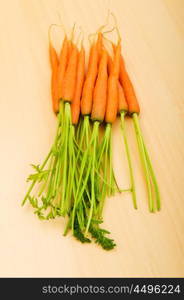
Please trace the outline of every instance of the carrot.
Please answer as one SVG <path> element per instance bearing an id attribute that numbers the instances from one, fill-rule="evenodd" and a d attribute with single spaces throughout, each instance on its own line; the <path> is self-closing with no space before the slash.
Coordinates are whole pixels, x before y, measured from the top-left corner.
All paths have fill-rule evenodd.
<path id="1" fill-rule="evenodd" d="M 92 105 L 92 99 L 94 86 L 97 75 L 98 69 L 98 57 L 99 59 L 97 43 L 93 43 L 93 44 L 91 47 L 90 53 L 89 64 L 86 79 L 84 83 L 83 91 L 82 94 L 81 107 L 81 111 L 83 115 L 88 115 L 91 113 Z"/>
<path id="2" fill-rule="evenodd" d="M 118 111 L 120 115 L 121 123 L 121 127 L 123 135 L 124 142 L 127 158 L 129 169 L 132 196 L 134 208 L 137 209 L 136 195 L 135 190 L 135 185 L 133 171 L 131 159 L 128 142 L 127 140 L 125 126 L 125 121 L 124 119 L 126 114 L 128 110 L 128 105 L 125 97 L 123 88 L 119 80 L 118 81 Z M 113 63 L 111 57 L 109 55 L 108 65 L 109 73 L 110 75 L 113 71 Z M 114 53 L 116 53 L 116 47 L 112 42 Z M 121 55 L 119 52 L 118 52 L 119 60 Z M 119 62 L 119 69 L 120 67 L 120 60 Z"/>
<path id="3" fill-rule="evenodd" d="M 58 98 L 57 81 L 58 63 L 58 57 L 55 49 L 50 40 L 49 45 L 49 52 L 51 68 L 52 72 L 51 79 L 51 85 L 52 103 L 54 113 L 58 113 L 59 109 L 58 100 L 57 102 Z"/>
<path id="4" fill-rule="evenodd" d="M 59 62 L 58 56 L 56 51 L 51 42 L 50 40 L 49 45 L 49 54 L 51 69 L 53 70 L 58 66 Z"/>
<path id="5" fill-rule="evenodd" d="M 125 68 L 125 64 L 124 63 L 123 58 L 121 55 L 120 62 L 120 73 L 119 78 L 124 90 L 125 95 L 128 105 L 130 115 L 131 114 L 135 113 L 139 114 L 140 113 L 140 109 L 138 101 L 132 84 L 129 76 Z"/>
<path id="6" fill-rule="evenodd" d="M 118 82 L 116 78 L 114 76 L 110 75 L 108 79 L 107 104 L 105 118 L 106 123 L 112 123 L 116 120 L 118 105 Z"/>
<path id="7" fill-rule="evenodd" d="M 148 196 L 149 208 L 150 212 L 154 212 L 155 210 L 152 192 L 152 185 L 153 183 L 156 200 L 157 210 L 160 210 L 161 206 L 159 189 L 158 186 L 157 182 L 149 156 L 148 151 L 144 142 L 142 131 L 139 124 L 138 114 L 140 113 L 140 109 L 138 101 L 132 83 L 128 74 L 126 70 L 124 61 L 122 56 L 121 54 L 120 61 L 120 70 L 119 79 L 122 85 L 124 90 L 125 96 L 128 106 L 128 110 L 133 119 L 136 135 L 138 146 L 139 151 L 144 170 L 147 187 L 148 192 Z M 121 116 L 122 118 L 122 113 Z"/>
<path id="8" fill-rule="evenodd" d="M 86 227 L 85 233 L 86 235 L 90 227 L 94 210 L 97 205 L 95 193 L 95 188 L 97 189 L 102 185 L 95 179 L 96 175 L 95 170 L 100 170 L 97 166 L 97 151 L 99 143 L 99 127 L 100 123 L 104 120 L 106 106 L 107 92 L 107 83 L 108 79 L 107 68 L 108 55 L 106 50 L 101 50 L 99 65 L 98 74 L 93 94 L 93 100 L 92 113 L 91 117 L 94 122 L 90 145 L 87 151 L 89 151 L 88 155 L 92 157 L 91 163 L 90 182 L 91 190 L 91 194 L 89 214 L 88 221 Z M 89 163 L 89 158 L 85 161 Z M 99 195 L 99 203 L 101 197 Z"/>
<path id="9" fill-rule="evenodd" d="M 82 90 L 85 74 L 85 51 L 82 45 L 79 55 L 77 71 L 77 75 L 75 91 L 74 96 L 71 107 L 72 119 L 72 124 L 75 125 L 78 123 L 80 112 L 80 102 L 81 98 Z"/>
<path id="10" fill-rule="evenodd" d="M 63 84 L 62 98 L 63 100 L 68 102 L 72 102 L 74 95 L 76 83 L 77 68 L 78 60 L 78 50 L 76 46 L 74 45 L 72 48 L 71 56 L 69 58 L 68 65 L 66 71 L 64 75 Z"/>
<path id="11" fill-rule="evenodd" d="M 127 112 L 128 110 L 128 105 L 126 100 L 125 97 L 123 89 L 121 84 L 118 80 L 118 112 L 121 113 L 123 111 Z"/>
<path id="12" fill-rule="evenodd" d="M 107 91 L 107 84 L 108 78 L 107 69 L 107 65 L 108 55 L 106 51 L 104 50 L 103 49 L 101 56 L 98 73 L 98 75 L 95 86 L 93 94 L 93 100 L 92 113 L 92 117 L 91 115 L 92 120 L 96 120 L 102 122 L 104 118 L 105 114 L 106 105 Z"/>
<path id="13" fill-rule="evenodd" d="M 110 75 L 108 79 L 107 99 L 107 103 L 105 119 L 107 123 L 113 123 L 116 119 L 118 107 L 118 83 L 120 64 L 120 54 L 121 48 L 120 41 L 119 41 L 117 46 L 116 49 L 113 62 L 113 67 L 111 71 Z"/>
<path id="14" fill-rule="evenodd" d="M 71 33 L 70 38 L 68 41 L 68 60 L 70 56 L 71 55 L 74 44 L 73 42 L 74 40 L 74 33 L 76 24 L 74 22 L 74 25 L 73 25 Z"/>
<path id="15" fill-rule="evenodd" d="M 98 32 L 98 36 L 97 43 L 98 53 L 99 57 L 101 57 L 102 51 L 102 40 L 103 36 L 101 32 Z"/>
<path id="16" fill-rule="evenodd" d="M 69 61 L 69 57 L 71 56 L 72 50 L 74 45 L 72 41 L 70 40 L 68 40 L 68 60 L 66 61 Z"/>
<path id="17" fill-rule="evenodd" d="M 123 88 L 120 82 L 118 80 L 118 110 L 119 112 L 124 111 L 128 111 L 128 105 L 126 100 L 125 97 L 124 93 Z M 108 59 L 108 73 L 109 75 L 112 74 L 113 70 L 113 62 L 111 57 L 109 54 Z"/>
<path id="18" fill-rule="evenodd" d="M 68 60 L 66 70 L 64 76 L 62 92 L 62 99 L 64 102 L 63 114 L 62 116 L 64 125 L 62 129 L 63 136 L 62 147 L 62 152 L 61 159 L 58 163 L 62 169 L 62 173 L 61 196 L 59 205 L 60 209 L 62 215 L 66 215 L 69 211 L 71 206 L 71 201 L 73 193 L 73 182 L 75 177 L 75 173 L 76 159 L 74 147 L 74 137 L 75 131 L 72 125 L 71 120 L 71 102 L 73 101 L 76 83 L 77 74 L 78 56 L 78 51 L 77 46 L 73 44 L 71 54 Z M 62 157 L 64 158 L 62 164 Z"/>
<path id="19" fill-rule="evenodd" d="M 113 66 L 113 61 L 110 55 L 108 55 L 108 75 L 112 74 Z"/>
<path id="20" fill-rule="evenodd" d="M 64 76 L 66 69 L 68 58 L 68 40 L 66 36 L 65 36 L 62 47 L 59 58 L 59 63 L 57 79 L 58 89 L 58 101 L 60 101 L 62 97 L 62 92 Z"/>
<path id="21" fill-rule="evenodd" d="M 117 79 L 119 78 L 120 70 L 120 65 L 121 49 L 121 41 L 119 40 L 117 45 L 116 48 L 114 55 L 113 67 L 112 71 L 112 75 L 116 77 Z"/>

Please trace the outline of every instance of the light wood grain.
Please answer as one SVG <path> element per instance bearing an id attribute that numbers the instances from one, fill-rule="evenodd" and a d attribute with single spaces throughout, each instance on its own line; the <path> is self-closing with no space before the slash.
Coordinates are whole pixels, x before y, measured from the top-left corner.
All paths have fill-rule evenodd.
<path id="1" fill-rule="evenodd" d="M 137 277 L 184 276 L 184 194 L 183 190 L 184 176 L 183 168 L 184 164 L 184 37 L 184 1 L 173 0 L 97 0 L 7 0 L 1 1 L 0 18 L 0 67 L 1 96 L 0 101 L 0 133 L 1 139 L 0 154 L 0 182 L 1 186 L 0 193 L 1 204 L 0 225 L 1 246 L 0 251 L 0 276 L 19 276 L 102 277 Z M 160 185 L 162 200 L 162 211 L 154 215 L 148 212 L 146 188 L 138 155 L 134 132 L 131 120 L 127 121 L 127 131 L 133 155 L 139 210 L 133 209 L 130 195 L 126 194 L 107 199 L 104 216 L 106 228 L 110 230 L 117 243 L 117 248 L 111 252 L 105 252 L 95 245 L 82 245 L 71 238 L 62 236 L 64 223 L 62 219 L 49 222 L 40 222 L 33 214 L 29 206 L 21 208 L 20 203 L 27 188 L 25 179 L 30 171 L 29 163 L 40 163 L 51 145 L 56 130 L 56 121 L 51 109 L 50 88 L 50 73 L 48 57 L 48 45 L 47 32 L 49 24 L 58 22 L 58 11 L 67 29 L 71 27 L 75 21 L 84 28 L 86 34 L 95 31 L 104 21 L 108 8 L 112 9 L 117 17 L 123 40 L 123 50 L 128 70 L 132 78 L 142 109 L 140 121 Z M 122 187 L 128 184 L 128 178 L 124 156 L 122 136 L 117 122 L 114 127 L 114 163 L 118 181 Z M 56 46 L 59 47 L 60 37 L 58 31 L 55 38 Z"/>

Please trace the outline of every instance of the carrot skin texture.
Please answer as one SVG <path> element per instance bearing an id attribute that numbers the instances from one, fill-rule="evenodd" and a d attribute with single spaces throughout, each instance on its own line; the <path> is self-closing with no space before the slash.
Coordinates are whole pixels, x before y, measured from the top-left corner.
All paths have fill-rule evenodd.
<path id="1" fill-rule="evenodd" d="M 102 38 L 103 40 L 103 36 L 101 32 L 98 33 L 97 46 L 99 58 L 101 57 L 103 45 Z"/>
<path id="2" fill-rule="evenodd" d="M 118 79 L 119 77 L 120 71 L 120 67 L 121 59 L 120 61 L 121 53 L 121 44 L 119 40 L 117 47 L 116 45 L 116 47 L 114 55 L 114 59 L 113 64 L 112 73 L 110 73 Z"/>
<path id="3" fill-rule="evenodd" d="M 58 63 L 59 65 L 58 57 L 56 51 L 52 45 L 53 44 L 49 43 L 49 51 L 50 63 L 52 72 L 51 79 L 51 88 L 52 102 L 53 112 L 57 114 L 59 110 L 58 99 L 58 88 L 57 81 Z"/>
<path id="4" fill-rule="evenodd" d="M 123 88 L 120 82 L 118 80 L 118 112 L 121 113 L 123 111 L 127 112 L 128 110 L 128 106 L 124 93 Z"/>
<path id="5" fill-rule="evenodd" d="M 91 116 L 93 120 L 96 120 L 102 122 L 104 119 L 106 109 L 107 93 L 107 86 L 108 78 L 107 67 L 108 55 L 106 51 L 104 49 L 101 54 L 101 57 L 99 65 L 98 75 L 95 86 L 93 96 L 92 116 Z"/>
<path id="6" fill-rule="evenodd" d="M 70 57 L 72 50 L 73 44 L 71 40 L 68 40 L 68 54 Z"/>
<path id="7" fill-rule="evenodd" d="M 112 123 L 116 120 L 118 107 L 118 82 L 116 77 L 111 75 L 110 75 L 108 79 L 107 99 L 107 104 L 105 118 L 106 123 Z"/>
<path id="8" fill-rule="evenodd" d="M 131 81 L 129 76 L 126 70 L 125 64 L 122 54 L 120 57 L 120 62 L 119 79 L 121 84 L 123 88 L 126 100 L 128 104 L 129 115 L 130 114 L 136 113 L 138 114 L 140 113 L 140 109 L 138 101 L 135 93 L 134 88 Z M 114 53 L 116 50 L 116 46 L 113 42 L 112 44 L 113 49 Z"/>
<path id="9" fill-rule="evenodd" d="M 51 68 L 52 70 L 57 66 L 58 66 L 59 63 L 58 56 L 55 49 L 52 45 L 50 41 L 49 46 L 49 56 Z"/>
<path id="10" fill-rule="evenodd" d="M 67 37 L 65 37 L 63 43 L 62 48 L 60 54 L 59 60 L 58 75 L 57 74 L 58 80 L 57 78 L 58 84 L 58 103 L 61 100 L 62 96 L 63 82 L 66 69 L 67 65 L 68 57 L 68 41 Z"/>
<path id="11" fill-rule="evenodd" d="M 130 114 L 136 113 L 138 114 L 140 113 L 140 109 L 138 101 L 135 93 L 134 88 L 131 81 L 129 76 L 125 68 L 125 64 L 124 63 L 123 58 L 121 55 L 120 62 L 120 72 L 119 79 L 123 87 L 127 103 L 128 103 L 128 110 Z"/>
<path id="12" fill-rule="evenodd" d="M 108 57 L 108 75 L 112 74 L 113 66 L 113 61 L 111 56 L 109 54 Z"/>
<path id="13" fill-rule="evenodd" d="M 128 106 L 125 96 L 122 85 L 121 84 L 119 80 L 118 81 L 118 111 L 119 113 L 123 111 L 128 111 Z M 113 62 L 111 56 L 108 56 L 108 73 L 109 75 L 112 74 L 113 70 Z"/>
<path id="14" fill-rule="evenodd" d="M 95 44 L 93 44 L 91 50 L 90 48 L 90 53 L 88 69 L 86 79 L 84 83 L 82 95 L 81 104 L 81 111 L 83 115 L 87 115 L 91 114 L 92 106 L 92 102 L 93 92 L 94 86 L 98 71 L 98 60 L 99 58 L 97 44 L 96 42 Z"/>
<path id="15" fill-rule="evenodd" d="M 107 102 L 106 113 L 105 117 L 105 121 L 108 123 L 112 123 L 116 120 L 118 109 L 118 84 L 119 80 L 120 64 L 121 46 L 120 41 L 119 41 L 114 54 L 113 64 L 110 63 L 109 65 L 111 69 L 108 71 L 110 71 L 110 75 L 108 79 L 108 83 Z"/>
<path id="16" fill-rule="evenodd" d="M 85 51 L 83 47 L 82 47 L 80 51 L 79 56 L 77 70 L 77 74 L 75 91 L 73 100 L 71 106 L 72 120 L 72 124 L 74 125 L 78 124 L 79 117 L 80 113 L 80 103 L 82 91 L 85 75 Z"/>
<path id="17" fill-rule="evenodd" d="M 78 50 L 76 46 L 74 46 L 72 50 L 71 55 L 69 59 L 67 68 L 64 76 L 63 85 L 62 99 L 65 101 L 70 102 L 72 102 L 74 95 L 76 83 L 77 70 L 78 58 Z"/>
<path id="18" fill-rule="evenodd" d="M 99 54 L 98 51 L 98 44 L 96 43 L 94 43 L 91 47 L 89 61 L 88 69 L 87 72 L 87 76 L 92 76 L 95 82 L 95 80 L 97 75 L 98 67 Z"/>

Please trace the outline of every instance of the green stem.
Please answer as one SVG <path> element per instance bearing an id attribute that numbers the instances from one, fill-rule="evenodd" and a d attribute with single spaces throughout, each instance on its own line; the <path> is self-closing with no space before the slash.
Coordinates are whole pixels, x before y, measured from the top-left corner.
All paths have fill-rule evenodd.
<path id="1" fill-rule="evenodd" d="M 92 158 L 89 154 L 89 152 L 93 143 L 95 137 L 94 134 L 94 130 L 93 133 L 86 149 L 84 152 L 81 162 L 80 167 L 80 172 L 76 194 L 74 201 L 74 204 L 72 214 L 72 230 L 74 230 L 74 225 L 76 209 L 81 200 L 83 194 L 87 184 L 91 169 Z M 84 127 L 87 131 L 89 128 L 89 116 L 85 116 L 84 123 L 85 121 Z M 85 173 L 85 178 L 83 181 L 84 171 Z"/>
<path id="2" fill-rule="evenodd" d="M 136 195 L 135 190 L 135 183 L 134 178 L 132 165 L 131 158 L 130 154 L 129 147 L 126 135 L 125 124 L 125 116 L 126 112 L 122 111 L 120 115 L 121 119 L 121 127 L 123 135 L 124 142 L 126 154 L 129 168 L 130 180 L 132 192 L 132 197 L 134 208 L 137 209 Z"/>
<path id="3" fill-rule="evenodd" d="M 54 157 L 54 160 L 50 176 L 48 188 L 46 197 L 46 201 L 47 205 L 50 204 L 50 200 L 52 199 L 53 195 L 52 188 L 53 190 L 53 183 L 55 172 L 57 161 L 57 157 Z"/>
<path id="4" fill-rule="evenodd" d="M 88 147 L 89 143 L 89 137 L 90 129 L 89 116 L 85 116 L 84 118 L 85 128 L 85 141 L 86 149 Z"/>
<path id="5" fill-rule="evenodd" d="M 95 172 L 96 154 L 97 141 L 98 137 L 98 132 L 100 123 L 97 120 L 94 124 L 93 131 L 94 136 L 94 140 L 92 158 L 91 178 L 91 203 L 88 220 L 85 232 L 85 236 L 88 233 L 89 227 L 90 226 L 93 213 L 93 211 L 95 204 Z"/>
<path id="6" fill-rule="evenodd" d="M 104 161 L 103 170 L 104 168 L 103 172 L 104 176 L 106 182 L 108 182 L 107 174 L 108 168 L 108 148 L 109 142 L 110 141 L 106 140 L 104 151 Z M 101 197 L 99 205 L 99 210 L 98 214 L 100 218 L 101 217 L 103 208 L 104 206 L 105 200 L 107 193 L 107 187 L 103 182 L 102 188 Z"/>
<path id="7" fill-rule="evenodd" d="M 81 117 L 80 116 L 78 124 L 74 127 L 76 128 L 75 132 L 76 130 L 75 134 L 77 142 L 78 143 L 80 137 L 81 140 L 81 127 L 83 123 L 83 121 Z"/>
<path id="8" fill-rule="evenodd" d="M 74 184 L 75 177 L 74 177 L 76 170 L 76 165 L 74 149 L 74 127 L 72 124 L 70 127 L 69 150 L 69 164 L 68 181 L 67 190 L 66 194 L 67 206 L 66 211 L 69 212 L 71 204 L 72 193 Z M 75 192 L 74 195 L 75 197 Z"/>
<path id="9" fill-rule="evenodd" d="M 53 156 L 52 156 L 50 161 L 49 164 L 49 169 L 50 171 L 48 176 L 47 177 L 47 178 L 41 187 L 38 193 L 38 197 L 40 197 L 44 191 L 46 187 L 49 180 L 50 175 L 52 167 L 53 160 Z"/>
<path id="10" fill-rule="evenodd" d="M 111 132 L 112 126 L 109 122 L 106 126 L 106 130 L 108 133 L 109 138 L 108 139 L 108 149 L 106 150 L 108 150 L 107 154 L 108 152 L 109 166 L 109 180 L 110 186 L 112 186 L 112 182 L 113 178 L 112 173 L 112 156 L 111 141 Z M 108 196 L 111 196 L 112 192 L 110 187 L 108 190 Z"/>
<path id="11" fill-rule="evenodd" d="M 84 116 L 84 120 L 80 122 L 84 122 L 83 123 L 80 130 L 80 136 L 79 147 L 78 147 L 79 149 L 77 155 L 76 161 L 78 161 L 79 157 L 80 157 L 82 149 L 83 151 L 88 147 L 84 147 L 84 138 L 86 142 L 86 132 L 90 131 L 89 130 L 89 116 Z"/>
<path id="12" fill-rule="evenodd" d="M 141 130 L 139 125 L 138 116 L 135 112 L 133 115 L 134 126 L 136 134 L 138 146 L 139 151 L 141 159 L 144 169 L 145 173 L 145 177 L 148 191 L 148 198 L 149 208 L 150 212 L 154 212 L 154 205 L 152 196 L 152 192 L 150 178 L 149 170 L 145 153 L 144 147 L 141 136 Z"/>
<path id="13" fill-rule="evenodd" d="M 68 142 L 70 123 L 71 122 L 70 115 L 71 113 L 70 108 L 70 104 L 67 102 L 65 103 L 64 112 L 65 129 L 64 146 L 63 153 L 64 157 L 64 161 L 62 179 L 63 179 L 62 184 L 61 199 L 60 203 L 60 207 L 62 214 L 65 214 L 65 209 L 64 209 L 66 190 L 67 173 L 68 155 Z"/>
<path id="14" fill-rule="evenodd" d="M 88 181 L 89 173 L 90 175 L 91 163 L 91 158 L 89 158 L 88 163 L 88 164 L 85 176 L 85 180 L 83 181 L 82 179 L 83 171 L 81 176 L 80 177 L 78 183 L 78 187 L 76 193 L 76 195 L 74 199 L 74 204 L 72 214 L 72 229 L 73 231 L 74 227 L 75 214 L 77 206 L 79 204 L 85 189 Z M 87 161 L 87 156 L 85 156 L 83 161 L 85 165 Z M 81 185 L 82 182 L 82 187 Z"/>
<path id="15" fill-rule="evenodd" d="M 153 184 L 155 188 L 156 201 L 157 205 L 157 210 L 159 211 L 161 209 L 161 205 L 160 194 L 158 185 L 155 174 L 153 168 L 151 161 L 149 157 L 149 155 L 143 139 L 142 137 L 145 153 L 146 157 L 150 173 L 153 183 Z"/>

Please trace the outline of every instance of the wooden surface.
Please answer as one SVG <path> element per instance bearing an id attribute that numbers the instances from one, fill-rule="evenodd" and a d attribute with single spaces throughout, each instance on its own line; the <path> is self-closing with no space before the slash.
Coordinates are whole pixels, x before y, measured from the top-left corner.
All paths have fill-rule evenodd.
<path id="1" fill-rule="evenodd" d="M 184 160 L 184 0 L 178 0 L 84 0 L 8 0 L 1 1 L 0 18 L 0 87 L 1 91 L 0 104 L 0 165 L 1 169 L 0 176 L 0 235 L 1 239 L 0 256 L 0 276 L 19 276 L 104 277 L 117 277 L 184 276 L 184 174 L 183 170 Z M 104 23 L 108 7 L 116 14 L 123 40 L 123 49 L 125 60 L 139 99 L 142 111 L 140 121 L 160 185 L 162 200 L 162 209 L 160 213 L 150 214 L 148 210 L 146 189 L 138 154 L 132 123 L 127 120 L 127 131 L 133 155 L 139 210 L 135 211 L 132 206 L 131 196 L 127 194 L 119 195 L 106 201 L 104 216 L 105 222 L 104 227 L 111 231 L 111 235 L 117 242 L 116 249 L 107 253 L 94 244 L 82 245 L 70 236 L 62 237 L 64 221 L 60 219 L 50 222 L 37 220 L 28 204 L 23 208 L 19 205 L 28 187 L 25 180 L 31 170 L 29 163 L 40 163 L 52 144 L 56 128 L 56 120 L 51 109 L 50 88 L 50 73 L 48 57 L 48 25 L 59 22 L 58 11 L 67 28 L 71 28 L 74 21 L 84 28 L 86 35 Z M 121 134 L 118 121 L 114 128 L 114 165 L 119 184 L 123 187 L 128 185 L 128 178 Z M 60 37 L 57 31 L 55 38 L 56 47 L 59 47 Z"/>

